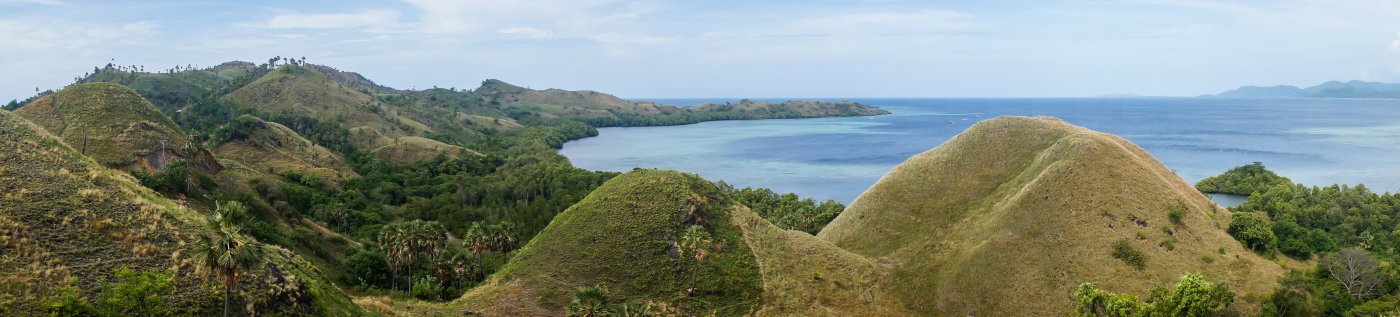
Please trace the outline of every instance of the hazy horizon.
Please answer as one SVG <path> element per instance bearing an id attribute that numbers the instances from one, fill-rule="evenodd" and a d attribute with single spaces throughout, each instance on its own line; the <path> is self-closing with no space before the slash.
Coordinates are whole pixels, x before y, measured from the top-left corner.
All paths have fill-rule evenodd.
<path id="1" fill-rule="evenodd" d="M 1249 85 L 1313 85 L 1332 80 L 1400 81 L 1400 3 L 1365 0 L 1332 1 L 1294 0 L 1274 2 L 1252 1 L 1067 0 L 1038 2 L 786 1 L 754 3 L 739 1 L 465 1 L 409 0 L 398 2 L 350 1 L 291 3 L 256 1 L 245 3 L 157 1 L 116 3 L 56 0 L 0 0 L 0 66 L 9 75 L 0 80 L 0 100 L 25 99 L 36 89 L 57 89 L 100 64 L 141 65 L 152 71 L 186 65 L 209 66 L 232 60 L 260 62 L 273 56 L 294 57 L 362 74 L 380 84 L 402 89 L 438 87 L 473 88 L 483 79 L 495 78 L 528 87 L 599 91 L 633 99 L 692 98 L 775 98 L 933 98 L 958 97 L 1082 97 L 1126 93 L 1148 96 L 1194 96 Z"/>

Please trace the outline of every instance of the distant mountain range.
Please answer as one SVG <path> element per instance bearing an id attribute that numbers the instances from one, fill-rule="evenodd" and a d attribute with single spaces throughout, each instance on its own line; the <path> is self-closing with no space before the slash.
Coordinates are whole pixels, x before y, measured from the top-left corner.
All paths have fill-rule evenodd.
<path id="1" fill-rule="evenodd" d="M 1400 83 L 1394 84 L 1353 80 L 1347 82 L 1331 81 L 1318 85 L 1305 88 L 1287 85 L 1270 86 L 1266 87 L 1256 86 L 1246 86 L 1212 95 L 1202 95 L 1201 97 L 1236 98 L 1400 98 Z"/>

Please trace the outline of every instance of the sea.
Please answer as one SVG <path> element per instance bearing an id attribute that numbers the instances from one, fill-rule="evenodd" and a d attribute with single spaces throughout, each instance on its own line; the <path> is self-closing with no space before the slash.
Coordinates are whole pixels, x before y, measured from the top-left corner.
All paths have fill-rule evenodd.
<path id="1" fill-rule="evenodd" d="M 1304 185 L 1364 184 L 1374 192 L 1400 192 L 1400 99 L 1228 99 L 1206 98 L 999 98 L 871 99 L 853 98 L 823 100 L 851 100 L 888 109 L 892 114 L 880 116 L 801 119 L 718 121 L 678 126 L 601 128 L 598 136 L 565 143 L 560 153 L 580 168 L 605 171 L 627 171 L 636 168 L 673 169 L 697 174 L 711 180 L 722 180 L 737 187 L 766 187 L 782 193 L 793 192 L 808 198 L 849 203 L 891 169 L 913 155 L 933 149 L 976 122 L 1006 115 L 1057 117 L 1073 124 L 1121 136 L 1144 148 L 1182 178 L 1192 183 L 1239 165 L 1261 162 L 1269 169 Z M 736 101 L 729 99 L 652 99 L 660 103 L 686 106 L 709 102 Z M 1242 197 L 1212 197 L 1225 206 L 1241 203 Z"/>

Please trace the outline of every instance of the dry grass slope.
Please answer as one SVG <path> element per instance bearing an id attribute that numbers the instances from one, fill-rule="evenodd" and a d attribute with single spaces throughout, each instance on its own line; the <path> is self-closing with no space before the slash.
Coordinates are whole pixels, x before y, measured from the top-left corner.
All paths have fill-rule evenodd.
<path id="1" fill-rule="evenodd" d="M 1272 291 L 1282 268 L 1247 251 L 1224 231 L 1230 216 L 1140 148 L 1121 138 L 1077 127 L 1052 118 L 1002 117 L 982 122 L 934 149 L 911 158 L 882 178 L 818 235 L 823 239 L 852 252 L 892 264 L 891 286 L 900 302 L 919 315 L 1066 315 L 1073 309 L 1070 294 L 1077 284 L 1088 281 L 1108 290 L 1146 295 L 1153 286 L 1169 285 L 1185 272 L 1200 272 L 1210 279 L 1227 281 L 1240 297 L 1235 308 L 1244 312 L 1257 311 L 1262 298 Z M 1124 239 L 1147 256 L 1145 268 L 1140 270 L 1110 256 L 1112 243 Z M 1168 214 L 1172 207 L 1188 209 L 1180 225 L 1169 220 Z"/>
<path id="2" fill-rule="evenodd" d="M 155 169 L 177 160 L 187 160 L 192 168 L 208 173 L 217 173 L 220 167 L 210 154 L 191 141 L 176 124 L 138 94 L 125 86 L 109 83 L 88 83 L 70 86 L 56 93 L 39 99 L 17 110 L 14 114 L 33 122 L 81 152 L 106 166 L 123 169 L 138 168 Z"/>
<path id="3" fill-rule="evenodd" d="M 764 286 L 764 307 L 754 315 L 763 316 L 906 316 L 911 315 L 893 298 L 888 287 L 889 269 L 864 257 L 848 252 L 804 232 L 778 228 L 743 206 L 736 206 L 733 212 L 734 222 L 743 229 L 745 239 L 752 249 L 760 267 Z"/>
<path id="4" fill-rule="evenodd" d="M 223 158 L 233 160 L 258 172 L 277 174 L 293 172 L 310 174 L 334 186 L 339 186 L 343 180 L 359 177 L 339 155 L 311 142 L 283 125 L 255 118 L 241 125 L 240 132 L 245 137 L 223 144 L 216 151 Z"/>
<path id="5" fill-rule="evenodd" d="M 176 315 L 211 315 L 220 309 L 217 283 L 194 275 L 190 260 L 182 253 L 203 229 L 200 213 L 174 203 L 139 185 L 130 176 L 101 166 L 30 123 L 7 112 L 0 113 L 0 154 L 0 257 L 0 315 L 28 315 L 42 311 L 38 305 L 68 278 L 77 276 L 83 295 L 94 296 L 99 282 L 109 277 L 114 268 L 167 269 L 175 272 L 174 287 L 176 293 L 166 302 Z M 311 265 L 285 250 L 273 248 L 267 266 L 244 277 L 246 285 L 240 296 L 250 299 L 249 304 L 259 311 L 271 311 L 281 315 L 316 314 L 344 316 L 364 313 L 325 281 Z"/>

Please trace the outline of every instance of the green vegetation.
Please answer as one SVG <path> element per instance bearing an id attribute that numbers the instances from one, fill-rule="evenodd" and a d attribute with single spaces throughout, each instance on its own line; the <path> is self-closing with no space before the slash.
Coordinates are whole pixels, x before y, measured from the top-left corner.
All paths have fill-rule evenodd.
<path id="1" fill-rule="evenodd" d="M 1115 241 L 1112 248 L 1112 257 L 1121 261 L 1139 270 L 1143 270 L 1147 262 L 1143 253 L 1133 248 L 1127 240 L 1123 239 L 1120 239 Z"/>
<path id="2" fill-rule="evenodd" d="M 1075 308 L 1075 314 L 1079 316 L 1130 317 L 1169 316 L 1191 316 L 1195 317 L 1218 316 L 1225 314 L 1228 308 L 1235 300 L 1235 296 L 1225 284 L 1206 281 L 1200 274 L 1183 274 L 1178 283 L 1170 290 L 1158 288 L 1153 290 L 1148 298 L 1144 302 L 1131 294 L 1118 294 L 1096 288 L 1093 284 L 1087 283 L 1082 284 L 1075 290 L 1074 295 L 1078 303 Z"/>
<path id="3" fill-rule="evenodd" d="M 1267 255 L 1281 254 L 1299 260 L 1318 259 L 1315 267 L 1301 267 L 1280 279 L 1281 288 L 1272 294 L 1265 308 L 1268 313 L 1283 316 L 1331 315 L 1375 315 L 1396 310 L 1395 301 L 1399 296 L 1395 285 L 1400 285 L 1400 273 L 1395 272 L 1392 263 L 1399 257 L 1400 235 L 1394 229 L 1400 222 L 1400 195 L 1374 193 L 1364 186 L 1333 185 L 1324 187 L 1309 187 L 1268 178 L 1253 178 L 1253 183 L 1239 185 L 1264 189 L 1254 192 L 1245 203 L 1230 209 L 1234 215 L 1229 228 L 1232 235 L 1255 251 Z"/>
<path id="4" fill-rule="evenodd" d="M 717 185 L 738 203 L 745 205 L 756 211 L 765 219 L 783 229 L 796 230 L 815 235 L 844 209 L 844 205 L 833 200 L 828 200 L 819 204 L 809 198 L 803 199 L 794 193 L 778 194 L 767 188 L 751 188 L 735 189 L 731 186 L 721 181 Z"/>
<path id="5" fill-rule="evenodd" d="M 139 272 L 124 267 L 113 270 L 114 281 L 102 281 L 100 292 L 92 303 L 79 296 L 75 277 L 68 283 L 61 286 L 57 296 L 48 300 L 44 307 L 52 316 L 166 316 L 170 314 L 165 299 L 173 290 L 170 282 L 171 274 L 152 269 Z"/>
<path id="6" fill-rule="evenodd" d="M 608 290 L 609 296 L 621 302 L 638 303 L 650 300 L 671 303 L 686 314 L 742 315 L 761 303 L 762 285 L 758 266 L 741 230 L 731 219 L 732 204 L 715 185 L 694 175 L 660 170 L 637 170 L 614 178 L 556 217 L 503 268 L 482 285 L 468 292 L 459 302 L 469 309 L 490 315 L 557 314 L 564 311 L 577 288 L 598 285 Z"/>
<path id="7" fill-rule="evenodd" d="M 1267 170 L 1261 162 L 1253 162 L 1253 163 L 1233 168 L 1220 175 L 1204 178 L 1194 186 L 1203 193 L 1223 193 L 1247 196 L 1256 192 L 1262 192 L 1278 184 L 1291 184 L 1291 180 Z"/>
<path id="8" fill-rule="evenodd" d="M 250 239 L 242 234 L 242 228 L 238 226 L 238 219 L 246 216 L 246 207 L 237 202 L 229 202 L 219 205 L 217 209 L 206 218 L 206 225 L 213 232 L 212 236 L 205 236 L 196 242 L 191 254 L 198 270 L 215 274 L 224 288 L 223 294 L 223 308 L 224 316 L 228 316 L 230 311 L 230 296 L 241 284 L 240 277 L 244 272 L 254 269 L 264 262 L 263 246 L 255 240 Z"/>
<path id="9" fill-rule="evenodd" d="M 33 125 L 8 112 L 0 112 L 0 134 L 8 136 L 0 140 L 0 194 L 0 247 L 5 253 L 0 258 L 0 315 L 24 315 L 28 312 L 47 311 L 45 298 L 60 298 L 66 307 L 78 307 L 77 302 L 101 293 L 103 279 L 87 277 L 107 276 L 119 268 L 171 270 L 169 282 L 173 291 L 163 299 L 167 313 L 173 315 L 209 315 L 219 311 L 217 284 L 198 278 L 191 268 L 192 254 L 188 243 L 212 233 L 201 220 L 205 218 L 195 210 L 179 205 L 140 185 L 130 176 L 101 166 Z M 298 255 L 271 247 L 273 255 L 264 265 L 240 273 L 245 289 L 234 296 L 245 298 L 256 311 L 272 311 L 269 307 L 281 307 L 279 315 L 352 315 L 364 313 L 361 309 L 324 281 L 325 277 Z M 109 286 L 134 284 L 109 279 Z M 129 290 L 163 288 L 139 286 Z"/>

